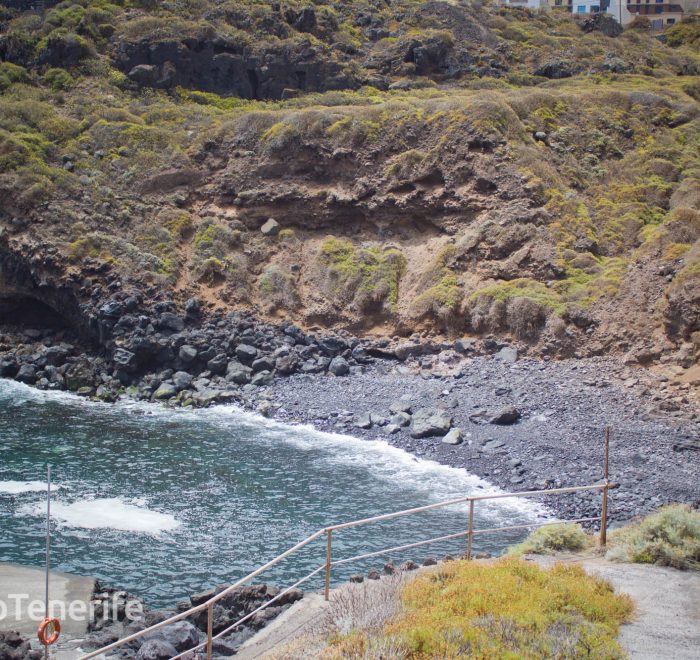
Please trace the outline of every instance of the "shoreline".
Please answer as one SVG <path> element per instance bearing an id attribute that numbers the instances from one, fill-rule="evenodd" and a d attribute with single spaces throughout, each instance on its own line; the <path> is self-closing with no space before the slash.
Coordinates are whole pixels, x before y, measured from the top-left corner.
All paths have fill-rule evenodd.
<path id="1" fill-rule="evenodd" d="M 539 490 L 597 483 L 602 477 L 604 426 L 611 426 L 610 480 L 621 487 L 610 495 L 609 521 L 616 523 L 674 501 L 700 502 L 700 486 L 693 477 L 700 469 L 700 423 L 678 410 L 659 418 L 650 411 L 649 372 L 636 378 L 629 377 L 630 368 L 609 357 L 553 361 L 526 359 L 505 359 L 500 355 L 465 357 L 452 353 L 449 360 L 410 358 L 403 362 L 367 358 L 358 370 L 343 376 L 295 373 L 286 377 L 272 377 L 266 385 L 234 385 L 222 379 L 199 378 L 199 392 L 205 391 L 206 401 L 184 401 L 186 409 L 230 403 L 285 424 L 309 424 L 316 430 L 347 435 L 362 440 L 381 440 L 418 458 L 467 471 L 506 492 Z M 535 498 L 561 519 L 591 517 L 600 514 L 599 493 L 583 493 L 575 495 Z M 423 437 L 414 437 L 415 413 L 422 408 L 450 421 L 444 430 L 433 430 Z M 108 401 L 120 398 L 148 402 L 130 387 Z M 183 404 L 183 398 L 150 401 L 174 408 Z M 514 420 L 492 423 L 505 409 L 516 413 Z M 459 436 L 449 444 L 442 441 L 450 429 Z M 405 408 L 405 413 L 390 411 Z"/>

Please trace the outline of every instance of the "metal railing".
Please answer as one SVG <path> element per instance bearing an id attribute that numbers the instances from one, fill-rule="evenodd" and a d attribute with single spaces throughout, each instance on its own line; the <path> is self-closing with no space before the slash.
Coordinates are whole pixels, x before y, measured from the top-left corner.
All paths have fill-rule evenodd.
<path id="1" fill-rule="evenodd" d="M 207 640 L 176 656 L 172 660 L 182 658 L 201 650 L 205 650 L 207 660 L 212 658 L 213 642 L 249 620 L 259 612 L 279 600 L 289 592 L 324 571 L 324 597 L 329 600 L 331 575 L 333 567 L 374 557 L 462 537 L 466 537 L 466 559 L 471 560 L 474 535 L 534 528 L 565 522 L 575 523 L 600 521 L 600 543 L 605 546 L 606 540 L 608 490 L 613 487 L 607 477 L 607 445 L 606 441 L 606 465 L 604 482 L 590 485 L 531 491 L 462 497 L 432 504 L 330 526 L 319 530 L 217 594 L 207 601 L 143 630 L 128 636 L 104 647 L 81 656 L 78 660 L 88 660 L 116 649 L 145 635 L 206 610 L 207 614 Z M 465 531 L 384 549 L 334 561 L 332 555 L 333 531 L 375 523 L 464 503 L 468 503 L 468 524 Z M 213 635 L 213 615 L 214 605 L 243 585 L 324 535 L 326 540 L 326 553 L 325 562 L 257 608 L 223 630 Z M 523 498 L 578 493 L 588 491 L 602 491 L 601 516 L 481 529 L 474 529 L 474 515 L 477 502 L 509 498 Z"/>

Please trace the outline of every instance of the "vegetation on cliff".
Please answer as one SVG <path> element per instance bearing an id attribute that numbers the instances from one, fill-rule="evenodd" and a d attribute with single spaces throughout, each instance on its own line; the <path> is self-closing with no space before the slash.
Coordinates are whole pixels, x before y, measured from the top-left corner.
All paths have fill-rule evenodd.
<path id="1" fill-rule="evenodd" d="M 636 29 L 613 39 L 596 30 L 587 32 L 569 15 L 510 10 L 487 4 L 427 2 L 219 2 L 82 2 L 57 3 L 40 15 L 2 10 L 0 19 L 0 223 L 11 250 L 27 253 L 51 247 L 52 268 L 114 274 L 147 294 L 181 299 L 197 294 L 217 307 L 247 306 L 265 315 L 292 317 L 296 322 L 404 335 L 414 332 L 511 336 L 555 355 L 638 349 L 646 356 L 675 351 L 679 362 L 692 360 L 700 343 L 700 58 L 694 45 L 696 23 L 686 22 L 669 31 L 665 44 Z M 278 236 L 265 236 L 258 229 L 271 216 L 283 227 Z"/>

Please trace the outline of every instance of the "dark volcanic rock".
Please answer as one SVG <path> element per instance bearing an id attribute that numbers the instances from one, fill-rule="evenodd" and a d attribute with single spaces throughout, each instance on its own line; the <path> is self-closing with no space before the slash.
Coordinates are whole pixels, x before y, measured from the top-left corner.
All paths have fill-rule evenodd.
<path id="1" fill-rule="evenodd" d="M 33 384 L 36 382 L 37 374 L 37 369 L 34 365 L 30 364 L 23 364 L 19 369 L 16 376 L 16 380 L 28 384 Z"/>
<path id="2" fill-rule="evenodd" d="M 623 28 L 615 18 L 606 13 L 600 12 L 589 15 L 586 19 L 581 22 L 581 30 L 588 33 L 594 31 L 598 31 L 609 37 L 619 37 L 623 32 Z"/>
<path id="3" fill-rule="evenodd" d="M 42 656 L 41 652 L 32 650 L 29 641 L 24 638 L 16 631 L 9 631 L 5 632 L 0 632 L 0 660 L 39 660 Z"/>
<path id="4" fill-rule="evenodd" d="M 561 60 L 553 60 L 543 64 L 534 71 L 534 75 L 541 76 L 552 79 L 561 79 L 571 77 L 577 73 L 578 67 L 569 62 Z"/>
<path id="5" fill-rule="evenodd" d="M 150 639 L 142 645 L 136 655 L 136 660 L 168 660 L 178 654 L 177 649 L 170 643 L 162 639 Z"/>
<path id="6" fill-rule="evenodd" d="M 132 41 L 124 39 L 118 43 L 113 57 L 115 65 L 137 85 L 161 88 L 173 88 L 179 86 L 249 99 L 282 99 L 285 90 L 320 91 L 358 87 L 365 81 L 361 73 L 348 73 L 340 63 L 324 56 L 323 49 L 309 49 L 308 41 L 295 44 L 278 45 L 271 43 L 251 49 L 242 41 L 221 35 L 177 39 L 165 39 L 155 42 L 149 38 Z M 314 17 L 313 7 L 300 10 L 297 20 L 305 32 Z"/>
<path id="7" fill-rule="evenodd" d="M 519 420 L 521 416 L 521 412 L 513 406 L 507 406 L 489 418 L 489 423 L 497 425 L 508 425 L 513 424 Z"/>

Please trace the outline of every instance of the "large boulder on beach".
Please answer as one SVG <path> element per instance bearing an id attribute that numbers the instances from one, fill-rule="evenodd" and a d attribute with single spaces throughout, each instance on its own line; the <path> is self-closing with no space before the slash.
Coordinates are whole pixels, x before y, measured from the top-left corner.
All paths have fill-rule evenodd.
<path id="1" fill-rule="evenodd" d="M 22 364 L 16 376 L 16 379 L 21 382 L 28 384 L 35 384 L 37 377 L 37 369 L 34 365 L 30 364 Z"/>
<path id="2" fill-rule="evenodd" d="M 457 428 L 453 428 L 442 438 L 442 443 L 450 445 L 456 445 L 461 444 L 462 440 L 462 433 L 461 429 Z"/>
<path id="3" fill-rule="evenodd" d="M 174 384 L 170 383 L 162 383 L 153 394 L 152 398 L 158 400 L 165 400 L 169 399 L 173 397 L 177 394 L 177 389 Z"/>
<path id="4" fill-rule="evenodd" d="M 336 376 L 346 376 L 349 372 L 349 364 L 343 357 L 337 356 L 331 360 L 328 369 L 329 372 Z"/>
<path id="5" fill-rule="evenodd" d="M 258 352 L 256 348 L 247 344 L 240 344 L 235 348 L 236 357 L 243 363 L 248 365 L 252 364 L 253 360 L 257 357 Z"/>
<path id="6" fill-rule="evenodd" d="M 415 438 L 420 438 L 433 436 L 444 435 L 450 430 L 452 423 L 452 417 L 447 411 L 433 408 L 419 408 L 413 415 L 412 425 L 410 435 Z"/>
<path id="7" fill-rule="evenodd" d="M 506 406 L 490 417 L 489 423 L 497 425 L 509 425 L 513 424 L 519 420 L 521 416 L 521 414 L 519 410 L 513 406 Z"/>

